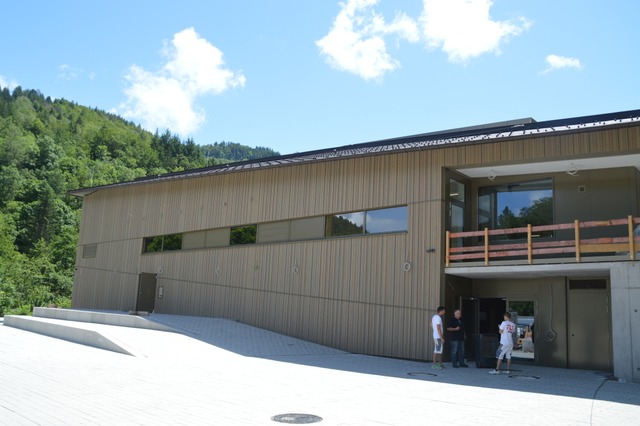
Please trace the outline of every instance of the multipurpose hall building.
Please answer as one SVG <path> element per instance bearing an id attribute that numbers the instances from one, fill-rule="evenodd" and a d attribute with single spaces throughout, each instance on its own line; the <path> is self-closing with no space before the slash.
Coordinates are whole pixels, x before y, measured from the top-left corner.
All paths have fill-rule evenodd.
<path id="1" fill-rule="evenodd" d="M 461 306 L 469 333 L 495 333 L 504 311 L 517 313 L 518 333 L 514 356 L 536 365 L 611 371 L 619 378 L 640 382 L 640 110 L 541 122 L 524 119 L 145 177 L 138 180 L 70 191 L 84 200 L 73 292 L 73 308 L 137 311 L 226 318 L 355 353 L 422 360 L 431 359 L 433 350 L 430 321 L 437 305 L 445 305 L 448 317 Z M 468 339 L 467 356 L 473 360 L 475 339 Z"/>

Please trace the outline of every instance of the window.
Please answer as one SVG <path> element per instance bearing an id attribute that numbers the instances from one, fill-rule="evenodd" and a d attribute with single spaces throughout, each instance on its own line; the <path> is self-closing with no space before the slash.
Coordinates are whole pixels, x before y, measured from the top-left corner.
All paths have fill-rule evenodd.
<path id="1" fill-rule="evenodd" d="M 182 246 L 184 250 L 204 248 L 205 246 L 206 235 L 206 231 L 202 231 L 198 232 L 185 233 L 183 236 Z"/>
<path id="2" fill-rule="evenodd" d="M 162 245 L 163 237 L 161 236 L 156 236 L 158 237 L 153 237 L 145 238 L 144 241 L 144 253 L 150 253 L 161 252 L 162 250 Z"/>
<path id="3" fill-rule="evenodd" d="M 230 245 L 256 244 L 257 225 L 244 225 L 246 226 L 233 227 L 231 228 L 230 237 Z"/>
<path id="4" fill-rule="evenodd" d="M 207 248 L 224 247 L 230 245 L 230 228 L 222 228 L 218 229 L 207 230 L 206 232 L 205 247 Z"/>
<path id="5" fill-rule="evenodd" d="M 325 218 L 322 216 L 292 220 L 290 230 L 290 240 L 293 241 L 307 240 L 323 238 L 325 230 Z"/>
<path id="6" fill-rule="evenodd" d="M 169 235 L 145 238 L 144 241 L 144 253 L 151 253 L 158 252 L 167 251 L 182 250 L 182 244 L 183 234 L 173 234 Z"/>
<path id="7" fill-rule="evenodd" d="M 257 243 L 267 243 L 288 241 L 290 234 L 290 221 L 282 221 L 280 222 L 266 223 L 258 225 L 257 234 Z"/>
<path id="8" fill-rule="evenodd" d="M 358 235 L 362 235 L 364 232 L 364 212 L 356 212 L 352 213 L 349 213 L 327 216 L 326 221 L 326 236 L 337 236 Z"/>
<path id="9" fill-rule="evenodd" d="M 340 236 L 398 232 L 406 232 L 408 228 L 408 210 L 407 206 L 397 207 L 356 212 L 326 216 L 326 236 Z"/>
<path id="10" fill-rule="evenodd" d="M 85 258 L 95 258 L 97 254 L 97 244 L 88 244 L 83 246 L 83 252 L 82 257 Z"/>
<path id="11" fill-rule="evenodd" d="M 402 207 L 398 207 L 375 210 L 370 210 L 366 212 L 366 220 L 365 225 L 367 234 L 379 233 L 398 232 L 407 231 L 408 227 L 408 209 L 406 205 Z"/>
<path id="12" fill-rule="evenodd" d="M 528 224 L 537 225 L 546 225 L 553 224 L 553 183 L 551 177 L 546 179 L 518 182 L 495 186 L 479 188 L 478 195 L 478 228 L 500 229 L 524 227 Z M 511 234 L 500 238 L 504 239 L 518 239 L 525 237 L 521 234 Z M 552 231 L 539 233 L 538 237 L 545 237 L 552 236 Z"/>
<path id="13" fill-rule="evenodd" d="M 406 232 L 408 228 L 408 206 L 396 207 L 305 218 L 231 227 L 213 229 L 144 238 L 143 243 L 143 253 L 153 253 L 169 251 L 225 247 L 232 245 L 261 244 L 319 239 L 327 237 L 402 232 Z M 87 257 L 86 253 L 91 253 L 89 246 L 84 246 L 83 257 Z"/>

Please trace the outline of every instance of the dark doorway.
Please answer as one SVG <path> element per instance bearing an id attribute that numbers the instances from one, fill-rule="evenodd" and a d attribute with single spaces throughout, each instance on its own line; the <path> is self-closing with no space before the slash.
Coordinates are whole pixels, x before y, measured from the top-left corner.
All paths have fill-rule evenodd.
<path id="1" fill-rule="evenodd" d="M 137 302 L 136 305 L 136 311 L 153 312 L 155 305 L 156 282 L 157 278 L 156 274 L 146 273 L 141 273 L 139 277 Z"/>
<path id="2" fill-rule="evenodd" d="M 506 300 L 499 298 L 479 298 L 478 319 L 478 332 L 482 334 L 497 334 L 499 325 L 502 323 L 504 313 L 506 312 L 507 306 Z"/>
<path id="3" fill-rule="evenodd" d="M 498 328 L 503 319 L 503 315 L 507 307 L 507 303 L 505 299 L 499 298 L 484 298 L 460 297 L 460 304 L 464 326 L 467 333 L 465 347 L 465 352 L 469 360 L 475 359 L 474 334 L 490 334 L 494 335 L 498 334 Z"/>
<path id="4" fill-rule="evenodd" d="M 465 340 L 465 353 L 468 360 L 475 360 L 475 345 L 473 337 L 477 332 L 478 299 L 470 297 L 460 297 L 460 308 L 462 312 L 462 319 L 466 333 Z"/>

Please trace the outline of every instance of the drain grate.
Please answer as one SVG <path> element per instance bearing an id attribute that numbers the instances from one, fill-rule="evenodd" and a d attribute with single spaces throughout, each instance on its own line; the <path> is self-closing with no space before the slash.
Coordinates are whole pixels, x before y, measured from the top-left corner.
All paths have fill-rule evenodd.
<path id="1" fill-rule="evenodd" d="M 322 417 L 310 414 L 296 413 L 287 413 L 274 416 L 271 419 L 272 421 L 289 424 L 308 424 L 320 422 L 323 420 Z"/>
<path id="2" fill-rule="evenodd" d="M 530 375 L 515 374 L 511 374 L 507 377 L 514 379 L 536 380 L 539 380 L 540 378 L 541 377 Z"/>
<path id="3" fill-rule="evenodd" d="M 430 373 L 426 372 L 410 372 L 412 373 L 407 373 L 407 375 L 415 377 L 424 376 L 438 377 L 437 376 L 437 374 Z"/>

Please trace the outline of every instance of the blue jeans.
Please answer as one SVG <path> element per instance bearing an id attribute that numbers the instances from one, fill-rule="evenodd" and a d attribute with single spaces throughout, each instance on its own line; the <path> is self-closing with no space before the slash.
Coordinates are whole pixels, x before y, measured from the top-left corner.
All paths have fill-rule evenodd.
<path id="1" fill-rule="evenodd" d="M 451 361 L 454 366 L 459 365 L 464 365 L 465 349 L 465 341 L 450 341 L 451 349 Z"/>

